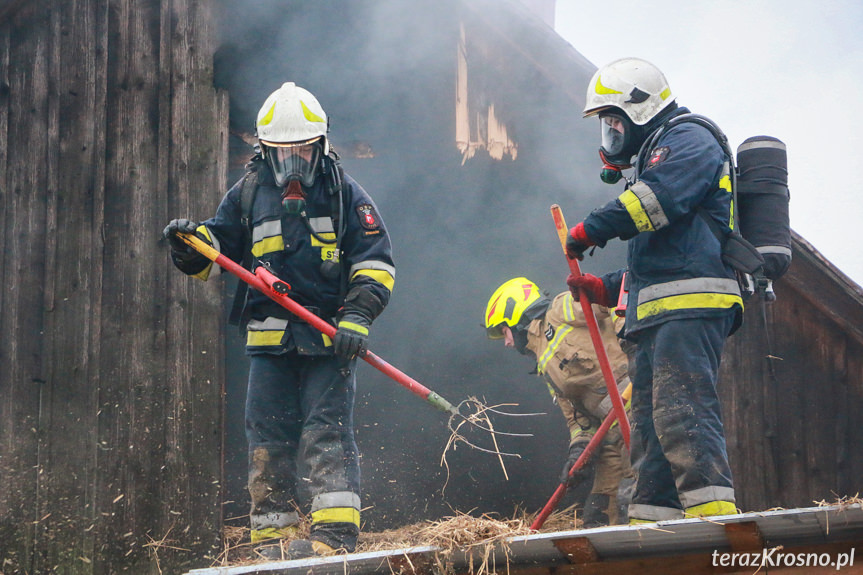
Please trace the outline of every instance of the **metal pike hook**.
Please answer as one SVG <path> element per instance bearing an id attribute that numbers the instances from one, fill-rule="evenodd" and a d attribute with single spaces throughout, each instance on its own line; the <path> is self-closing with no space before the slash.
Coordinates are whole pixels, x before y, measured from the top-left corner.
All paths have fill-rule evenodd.
<path id="1" fill-rule="evenodd" d="M 499 431 L 494 428 L 488 414 L 489 412 L 504 416 L 513 416 L 517 417 L 526 416 L 545 415 L 541 413 L 534 413 L 522 414 L 500 411 L 493 407 L 486 406 L 473 397 L 462 401 L 450 411 L 451 415 L 448 422 L 448 427 L 453 434 L 455 441 L 460 441 L 474 449 L 491 454 L 516 457 L 521 457 L 516 453 L 501 452 L 497 446 L 496 435 L 515 437 L 533 437 L 531 433 L 516 433 Z M 491 434 L 496 449 L 488 449 L 468 440 L 460 431 L 464 424 Z M 466 406 L 473 408 L 475 412 L 465 416 L 461 409 Z"/>

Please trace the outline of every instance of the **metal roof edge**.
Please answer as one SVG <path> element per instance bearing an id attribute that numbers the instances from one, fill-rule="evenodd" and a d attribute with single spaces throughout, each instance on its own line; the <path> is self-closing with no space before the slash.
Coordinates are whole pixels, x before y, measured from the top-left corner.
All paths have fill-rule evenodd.
<path id="1" fill-rule="evenodd" d="M 514 537 L 496 544 L 488 556 L 490 562 L 509 566 L 550 566 L 584 562 L 599 562 L 718 552 L 759 550 L 780 546 L 791 547 L 824 545 L 849 541 L 863 543 L 863 509 L 859 504 L 746 513 L 735 515 L 658 522 L 654 524 L 628 525 L 544 533 Z M 336 575 L 403 572 L 405 566 L 416 572 L 424 571 L 418 566 L 446 562 L 456 573 L 485 556 L 484 547 L 480 553 L 465 548 L 449 553 L 435 545 L 408 548 L 232 567 L 214 567 L 189 571 L 186 575 Z"/>

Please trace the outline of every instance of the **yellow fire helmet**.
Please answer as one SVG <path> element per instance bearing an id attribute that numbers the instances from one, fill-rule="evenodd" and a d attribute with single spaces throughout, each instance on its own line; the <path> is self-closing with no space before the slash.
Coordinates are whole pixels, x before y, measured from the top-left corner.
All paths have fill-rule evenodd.
<path id="1" fill-rule="evenodd" d="M 493 294 L 488 302 L 485 314 L 485 328 L 490 339 L 499 339 L 503 338 L 502 326 L 506 325 L 512 329 L 518 327 L 522 321 L 528 319 L 525 312 L 538 301 L 543 298 L 543 294 L 535 283 L 524 277 L 519 277 L 510 280 L 499 287 Z"/>

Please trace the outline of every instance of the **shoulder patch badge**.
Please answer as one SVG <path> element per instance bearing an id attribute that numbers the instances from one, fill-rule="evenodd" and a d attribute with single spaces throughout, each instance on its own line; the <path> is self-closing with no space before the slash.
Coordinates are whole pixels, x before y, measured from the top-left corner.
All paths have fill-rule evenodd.
<path id="1" fill-rule="evenodd" d="M 670 149 L 666 146 L 655 148 L 652 152 L 646 163 L 645 169 L 649 169 L 661 163 L 667 159 Z"/>
<path id="2" fill-rule="evenodd" d="M 360 204 L 356 209 L 361 226 L 368 230 L 377 230 L 380 226 L 378 216 L 374 208 L 371 204 Z"/>
<path id="3" fill-rule="evenodd" d="M 553 339 L 555 332 L 553 326 L 549 325 L 548 326 L 544 334 L 547 340 L 550 341 Z"/>

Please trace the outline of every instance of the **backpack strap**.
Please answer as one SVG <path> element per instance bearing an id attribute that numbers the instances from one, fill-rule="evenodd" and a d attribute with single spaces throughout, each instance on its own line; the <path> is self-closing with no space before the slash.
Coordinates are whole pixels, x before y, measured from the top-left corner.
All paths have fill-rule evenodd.
<path id="1" fill-rule="evenodd" d="M 243 226 L 245 239 L 242 264 L 245 269 L 251 270 L 252 260 L 252 225 L 251 216 L 258 185 L 257 169 L 251 161 L 248 166 L 249 170 L 245 175 L 242 182 L 240 192 L 241 222 Z M 238 325 L 242 334 L 246 321 L 245 313 L 248 294 L 248 287 L 246 283 L 239 281 L 237 286 L 228 321 L 233 325 Z"/>
<path id="2" fill-rule="evenodd" d="M 695 123 L 707 129 L 714 137 L 726 156 L 729 167 L 729 176 L 731 180 L 731 187 L 733 211 L 735 224 L 727 234 L 714 219 L 707 212 L 703 206 L 697 207 L 696 212 L 707 224 L 712 233 L 720 243 L 723 261 L 739 272 L 746 274 L 753 274 L 763 266 L 764 262 L 763 258 L 754 246 L 741 235 L 738 224 L 736 168 L 734 164 L 734 156 L 726 136 L 712 120 L 700 115 L 687 113 L 670 118 L 659 127 L 644 143 L 639 151 L 638 158 L 638 168 L 641 169 L 644 159 L 649 151 L 658 140 L 661 134 L 671 127 L 684 123 Z"/>

